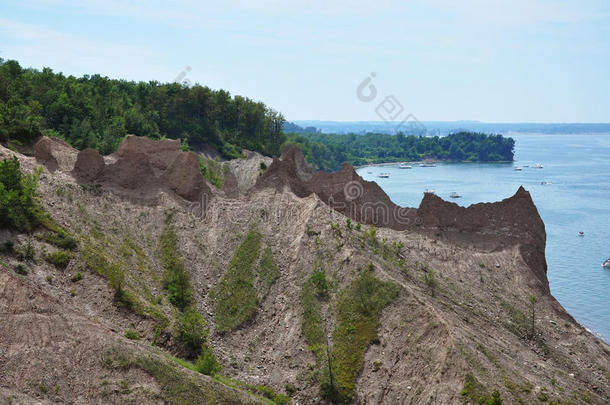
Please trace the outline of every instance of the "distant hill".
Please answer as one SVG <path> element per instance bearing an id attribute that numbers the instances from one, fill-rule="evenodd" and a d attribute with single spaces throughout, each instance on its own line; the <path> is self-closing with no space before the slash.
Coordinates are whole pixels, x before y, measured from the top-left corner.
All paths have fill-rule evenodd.
<path id="1" fill-rule="evenodd" d="M 283 125 L 283 131 L 289 133 L 297 133 L 302 134 L 317 133 L 321 131 L 314 127 L 302 127 L 292 122 L 285 122 Z"/>

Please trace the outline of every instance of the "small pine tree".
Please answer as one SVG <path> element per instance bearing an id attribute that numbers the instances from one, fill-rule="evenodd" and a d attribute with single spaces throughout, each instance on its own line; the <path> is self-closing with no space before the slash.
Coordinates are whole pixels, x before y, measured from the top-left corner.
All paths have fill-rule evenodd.
<path id="1" fill-rule="evenodd" d="M 213 352 L 211 348 L 204 344 L 202 347 L 201 352 L 197 358 L 195 364 L 197 371 L 203 374 L 208 375 L 213 375 L 219 373 L 221 370 L 221 365 L 218 361 Z"/>

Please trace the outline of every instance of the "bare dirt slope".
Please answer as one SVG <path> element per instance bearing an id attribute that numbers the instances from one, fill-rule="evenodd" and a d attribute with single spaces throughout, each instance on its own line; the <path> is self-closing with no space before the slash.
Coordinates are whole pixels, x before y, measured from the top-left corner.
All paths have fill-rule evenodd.
<path id="1" fill-rule="evenodd" d="M 65 270 L 44 261 L 44 252 L 56 249 L 33 235 L 0 233 L 0 241 L 15 240 L 18 249 L 30 243 L 34 246 L 36 262 L 3 252 L 0 276 L 0 398 L 17 402 L 136 403 L 177 402 L 267 402 L 280 399 L 246 387 L 267 386 L 277 392 L 290 394 L 292 403 L 309 404 L 337 401 L 373 404 L 447 404 L 491 400 L 495 390 L 505 403 L 608 403 L 610 396 L 610 349 L 576 323 L 548 292 L 544 254 L 544 228 L 522 190 L 511 201 L 479 208 L 486 220 L 467 230 L 443 201 L 425 201 L 419 209 L 399 214 L 393 226 L 357 225 L 357 220 L 373 224 L 381 218 L 348 210 L 366 208 L 378 191 L 363 183 L 351 193 L 359 180 L 346 167 L 341 175 L 314 174 L 302 165 L 296 152 L 274 161 L 249 192 L 230 198 L 211 192 L 205 204 L 184 198 L 185 191 L 175 192 L 158 173 L 160 185 L 144 204 L 113 185 L 78 184 L 67 167 L 44 172 L 40 180 L 43 207 L 78 240 L 78 247 Z M 176 231 L 178 251 L 188 272 L 196 307 L 209 324 L 208 344 L 222 364 L 222 376 L 211 379 L 181 366 L 170 355 L 184 355 L 171 333 L 177 316 L 164 285 L 159 243 L 169 211 Z M 124 270 L 124 288 L 136 297 L 140 310 L 118 308 L 107 279 L 91 268 L 89 257 L 94 253 Z M 223 327 L 229 315 L 222 305 L 222 285 L 229 285 L 240 309 L 252 309 L 232 329 Z M 249 282 L 230 284 L 235 271 L 255 274 Z M 33 157 L 20 156 L 24 169 L 31 170 L 39 164 Z M 347 205 L 332 206 L 326 197 L 342 195 Z M 537 296 L 532 334 L 530 295 Z M 188 159 L 175 162 L 176 172 L 192 166 Z M 20 263 L 28 267 L 28 275 L 16 275 L 13 269 Z M 378 297 L 369 287 L 388 288 L 386 297 Z M 268 251 L 278 271 L 263 266 Z M 138 331 L 139 341 L 124 338 L 126 330 Z M 192 188 L 201 189 L 195 173 L 189 171 Z M 81 281 L 71 281 L 79 270 L 84 275 Z M 260 246 L 252 250 L 247 240 L 256 240 Z M 168 321 L 159 331 L 160 318 Z M 526 229 L 521 236 L 511 229 Z M 467 214 L 477 216 L 477 207 Z M 156 153 L 152 145 L 148 159 Z"/>

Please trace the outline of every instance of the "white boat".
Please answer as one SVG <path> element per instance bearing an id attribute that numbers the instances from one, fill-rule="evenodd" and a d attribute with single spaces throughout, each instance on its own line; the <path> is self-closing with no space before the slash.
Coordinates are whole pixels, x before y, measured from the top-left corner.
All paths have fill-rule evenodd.
<path id="1" fill-rule="evenodd" d="M 451 198 L 460 198 L 462 197 L 459 193 L 455 192 L 451 192 L 449 196 Z"/>
<path id="2" fill-rule="evenodd" d="M 422 167 L 435 167 L 437 166 L 433 163 L 420 163 L 419 166 Z"/>
<path id="3" fill-rule="evenodd" d="M 542 169 L 544 166 L 542 164 L 538 163 L 536 163 L 533 167 L 537 169 Z"/>
<path id="4" fill-rule="evenodd" d="M 515 166 L 513 169 L 515 171 L 522 171 L 522 168 L 520 167 Z"/>
<path id="5" fill-rule="evenodd" d="M 406 163 L 400 163 L 399 168 L 402 169 L 412 169 L 412 166 Z"/>
<path id="6" fill-rule="evenodd" d="M 388 173 L 381 173 L 377 176 L 380 178 L 389 178 L 390 176 L 390 174 Z"/>
<path id="7" fill-rule="evenodd" d="M 607 268 L 605 269 L 610 269 L 610 258 L 608 259 L 604 262 L 602 263 L 602 267 Z"/>
<path id="8" fill-rule="evenodd" d="M 579 231 L 578 234 L 578 236 L 582 236 L 580 237 L 584 236 L 584 232 L 583 231 Z"/>

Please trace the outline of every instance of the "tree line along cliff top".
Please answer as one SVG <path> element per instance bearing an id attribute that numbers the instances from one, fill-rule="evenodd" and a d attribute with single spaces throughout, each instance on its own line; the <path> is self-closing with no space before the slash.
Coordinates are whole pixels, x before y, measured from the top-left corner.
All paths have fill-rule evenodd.
<path id="1" fill-rule="evenodd" d="M 243 148 L 276 157 L 286 144 L 296 144 L 304 150 L 306 159 L 318 169 L 329 171 L 337 171 L 344 162 L 356 165 L 372 162 L 430 159 L 464 161 L 512 161 L 514 140 L 501 135 L 461 132 L 444 137 L 425 137 L 399 133 L 395 136 L 386 134 L 344 135 L 314 133 L 308 134 L 283 133 L 292 128 L 280 113 L 262 103 L 222 90 L 214 90 L 198 84 L 191 86 L 181 83 L 140 82 L 112 79 L 98 75 L 75 77 L 53 72 L 49 67 L 40 70 L 22 67 L 17 61 L 0 59 L 0 142 L 8 145 L 33 144 L 42 134 L 63 139 L 76 149 L 94 148 L 103 155 L 115 152 L 122 139 L 129 133 L 156 139 L 181 139 L 183 147 L 196 149 L 208 145 L 217 149 L 224 158 L 241 157 Z"/>

